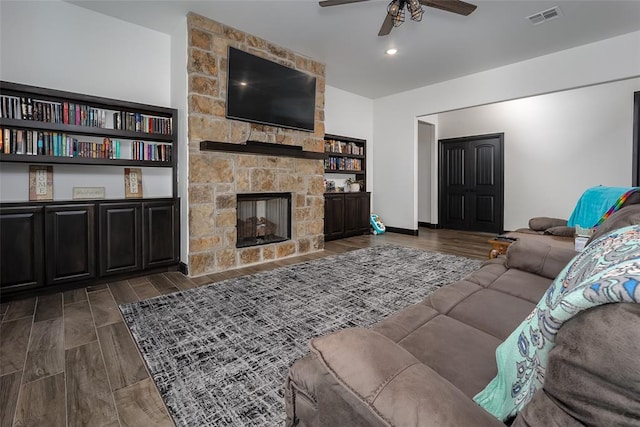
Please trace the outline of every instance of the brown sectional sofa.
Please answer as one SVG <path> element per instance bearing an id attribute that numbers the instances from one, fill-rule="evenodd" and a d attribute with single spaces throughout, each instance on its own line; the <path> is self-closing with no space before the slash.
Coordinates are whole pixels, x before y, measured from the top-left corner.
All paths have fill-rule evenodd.
<path id="1" fill-rule="evenodd" d="M 408 307 L 368 329 L 352 328 L 312 340 L 310 353 L 293 364 L 285 384 L 287 426 L 497 426 L 505 425 L 478 406 L 472 399 L 496 374 L 495 350 L 532 310 L 556 276 L 575 254 L 574 250 L 546 245 L 541 241 L 524 239 L 511 245 L 506 256 L 485 262 L 481 268 L 461 281 L 439 289 L 420 303 Z M 559 332 L 556 349 L 551 353 L 545 385 L 513 422 L 513 426 L 640 425 L 640 304 L 611 304 L 584 312 L 567 323 Z"/>

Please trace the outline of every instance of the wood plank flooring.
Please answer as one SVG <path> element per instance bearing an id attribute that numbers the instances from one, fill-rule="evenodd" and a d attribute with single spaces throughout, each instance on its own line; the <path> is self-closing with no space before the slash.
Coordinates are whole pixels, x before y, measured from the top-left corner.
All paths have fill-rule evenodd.
<path id="1" fill-rule="evenodd" d="M 371 246 L 389 243 L 485 260 L 490 248 L 487 241 L 491 234 L 421 228 L 419 237 L 390 233 L 374 236 L 359 236 L 325 243 L 324 251 L 196 278 L 188 278 L 177 272 L 157 274 L 34 298 L 0 303 L 0 427 L 11 426 L 173 426 L 172 421 L 121 316 L 117 304 L 132 302 L 231 278 Z"/>

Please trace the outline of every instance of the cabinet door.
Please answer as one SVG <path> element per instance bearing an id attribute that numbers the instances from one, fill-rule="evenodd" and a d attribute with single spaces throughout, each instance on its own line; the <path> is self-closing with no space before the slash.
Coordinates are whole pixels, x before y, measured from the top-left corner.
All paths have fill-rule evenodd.
<path id="1" fill-rule="evenodd" d="M 369 229 L 369 194 L 364 192 L 360 192 L 356 193 L 345 193 L 345 235 L 348 236 L 362 234 L 366 234 Z"/>
<path id="2" fill-rule="evenodd" d="M 325 216 L 324 220 L 325 234 L 325 240 L 330 240 L 343 237 L 345 226 L 344 221 L 345 205 L 344 201 L 345 201 L 343 194 L 325 194 Z"/>
<path id="3" fill-rule="evenodd" d="M 48 285 L 91 278 L 95 277 L 95 239 L 94 204 L 78 204 L 76 205 L 54 205 L 45 207 L 46 276 Z"/>
<path id="4" fill-rule="evenodd" d="M 126 203 L 104 203 L 100 205 L 100 275 L 107 275 L 137 271 L 142 269 L 142 204 L 138 202 L 128 202 Z"/>
<path id="5" fill-rule="evenodd" d="M 144 219 L 144 268 L 150 268 L 173 264 L 179 260 L 179 250 L 178 209 L 178 205 L 177 201 L 172 201 L 166 202 L 154 202 L 144 203 L 143 211 Z"/>
<path id="6" fill-rule="evenodd" d="M 41 286 L 44 284 L 43 231 L 43 224 L 42 207 L 12 207 L 0 209 L 0 290 L 5 291 L 13 291 Z"/>

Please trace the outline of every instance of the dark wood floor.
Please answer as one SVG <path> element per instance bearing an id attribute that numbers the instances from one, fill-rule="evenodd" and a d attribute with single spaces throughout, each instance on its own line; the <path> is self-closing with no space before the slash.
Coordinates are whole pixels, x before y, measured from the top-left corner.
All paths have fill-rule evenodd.
<path id="1" fill-rule="evenodd" d="M 163 273 L 40 297 L 0 304 L 0 426 L 172 426 L 172 421 L 120 314 L 117 304 L 133 302 L 230 278 L 370 246 L 389 243 L 485 260 L 490 249 L 487 240 L 493 235 L 446 230 L 421 229 L 418 237 L 391 233 L 375 236 L 360 236 L 325 243 L 325 251 L 197 278 L 188 278 L 177 272 Z"/>

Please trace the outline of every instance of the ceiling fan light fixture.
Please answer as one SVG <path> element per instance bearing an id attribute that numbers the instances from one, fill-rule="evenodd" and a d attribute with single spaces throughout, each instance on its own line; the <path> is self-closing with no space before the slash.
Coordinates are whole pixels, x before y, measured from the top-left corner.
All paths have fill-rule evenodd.
<path id="1" fill-rule="evenodd" d="M 388 14 L 393 17 L 395 18 L 401 11 L 400 1 L 398 0 L 392 0 L 389 4 L 387 10 Z"/>
<path id="2" fill-rule="evenodd" d="M 404 10 L 400 10 L 397 15 L 396 14 L 393 18 L 393 23 L 394 27 L 398 27 L 399 26 L 404 22 L 405 18 L 405 14 Z"/>
<path id="3" fill-rule="evenodd" d="M 419 1 L 420 0 L 408 0 L 407 3 L 407 8 L 410 13 L 411 17 L 411 19 L 418 22 L 422 20 L 423 14 L 424 13 L 421 5 Z"/>

